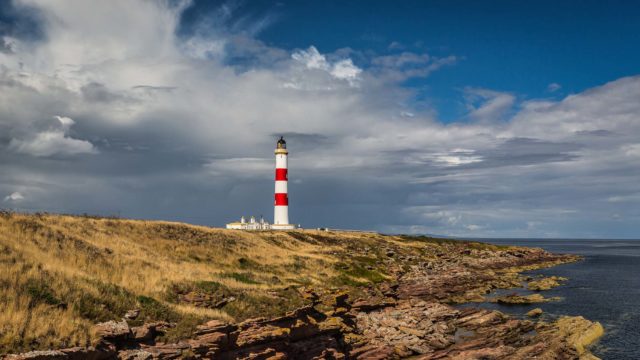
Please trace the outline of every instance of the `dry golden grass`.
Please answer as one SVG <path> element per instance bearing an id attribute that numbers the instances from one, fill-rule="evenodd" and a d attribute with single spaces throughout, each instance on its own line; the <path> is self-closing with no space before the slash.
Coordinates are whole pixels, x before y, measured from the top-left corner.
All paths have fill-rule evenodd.
<path id="1" fill-rule="evenodd" d="M 122 317 L 127 310 L 134 308 L 142 309 L 138 323 L 148 320 L 165 320 L 179 324 L 167 340 L 188 336 L 197 323 L 214 318 L 230 321 L 258 315 L 273 315 L 300 305 L 302 301 L 295 288 L 304 285 L 318 288 L 352 286 L 385 279 L 384 266 L 379 260 L 384 257 L 385 246 L 420 255 L 427 249 L 437 245 L 413 238 L 385 236 L 373 233 L 301 231 L 281 232 L 251 232 L 211 228 L 170 222 L 96 218 L 56 215 L 0 213 L 0 353 L 89 344 L 95 339 L 90 329 L 94 323 Z M 236 300 L 219 309 L 197 307 L 181 298 L 186 292 L 213 296 L 233 296 Z M 356 259 L 348 255 L 354 251 L 370 255 Z M 372 271 L 370 264 L 379 265 Z"/>

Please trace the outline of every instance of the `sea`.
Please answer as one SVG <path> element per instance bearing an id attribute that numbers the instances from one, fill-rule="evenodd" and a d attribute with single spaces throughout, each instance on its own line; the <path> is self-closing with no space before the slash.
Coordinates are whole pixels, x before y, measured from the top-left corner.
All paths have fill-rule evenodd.
<path id="1" fill-rule="evenodd" d="M 525 317 L 525 313 L 534 308 L 538 307 L 544 310 L 543 319 L 552 320 L 563 315 L 582 316 L 593 321 L 598 321 L 605 327 L 605 335 L 590 348 L 595 355 L 603 359 L 622 360 L 640 360 L 640 240 L 596 240 L 530 239 L 482 239 L 478 241 L 504 245 L 514 245 L 532 247 L 539 247 L 555 253 L 581 254 L 584 258 L 581 262 L 560 265 L 555 267 L 527 272 L 524 274 L 550 276 L 554 275 L 569 278 L 562 286 L 541 293 L 546 297 L 561 297 L 561 301 L 529 305 L 501 305 L 494 303 L 482 303 L 474 306 L 495 309 L 521 318 Z M 524 289 L 500 290 L 504 293 L 528 294 L 532 292 Z"/>

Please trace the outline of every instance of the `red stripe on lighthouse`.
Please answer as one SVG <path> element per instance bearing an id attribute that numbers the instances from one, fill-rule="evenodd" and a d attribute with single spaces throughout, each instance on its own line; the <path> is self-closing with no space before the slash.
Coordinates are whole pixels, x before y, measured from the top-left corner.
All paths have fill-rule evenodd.
<path id="1" fill-rule="evenodd" d="M 288 206 L 288 197 L 287 193 L 276 193 L 275 196 L 275 206 Z"/>
<path id="2" fill-rule="evenodd" d="M 287 181 L 288 179 L 288 170 L 285 168 L 277 168 L 276 171 L 275 176 L 275 180 L 278 181 Z"/>

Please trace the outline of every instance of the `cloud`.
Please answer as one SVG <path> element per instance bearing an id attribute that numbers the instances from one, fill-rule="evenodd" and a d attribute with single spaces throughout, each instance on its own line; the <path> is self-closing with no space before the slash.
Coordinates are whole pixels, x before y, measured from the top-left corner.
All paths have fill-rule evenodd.
<path id="1" fill-rule="evenodd" d="M 512 108 L 515 102 L 516 98 L 513 94 L 484 89 L 467 87 L 464 91 L 467 102 L 467 107 L 469 110 L 469 117 L 473 119 L 485 121 L 493 121 L 502 119 L 506 112 Z"/>
<path id="2" fill-rule="evenodd" d="M 19 192 L 14 192 L 9 195 L 8 195 L 4 198 L 4 202 L 19 202 L 25 199 L 23 195 Z"/>
<path id="3" fill-rule="evenodd" d="M 632 157 L 635 157 L 640 158 L 640 144 L 630 144 L 623 146 L 623 147 L 625 155 Z"/>
<path id="4" fill-rule="evenodd" d="M 348 81 L 351 86 L 356 86 L 359 75 L 362 71 L 361 69 L 354 65 L 352 59 L 345 59 L 330 63 L 327 59 L 325 55 L 320 54 L 318 50 L 313 46 L 311 46 L 306 50 L 299 50 L 293 53 L 291 56 L 294 60 L 303 64 L 308 69 L 312 69 L 321 70 L 327 72 L 336 79 L 344 80 Z"/>
<path id="5" fill-rule="evenodd" d="M 88 141 L 71 138 L 67 134 L 71 126 L 76 123 L 71 118 L 62 116 L 54 116 L 59 122 L 59 128 L 38 132 L 34 134 L 27 139 L 11 139 L 8 148 L 13 151 L 38 157 L 45 157 L 57 155 L 95 154 L 97 151 L 93 145 Z"/>
<path id="6" fill-rule="evenodd" d="M 474 150 L 466 149 L 454 149 L 450 151 L 445 153 L 435 153 L 429 156 L 437 165 L 450 166 L 455 166 L 466 165 L 484 161 L 483 160 L 482 156 L 476 155 Z"/>
<path id="7" fill-rule="evenodd" d="M 433 57 L 425 53 L 419 54 L 407 51 L 397 54 L 393 54 L 377 56 L 371 60 L 371 71 L 381 80 L 387 82 L 402 82 L 411 78 L 424 78 L 428 76 L 433 72 L 447 65 L 455 64 L 459 59 L 452 55 L 442 58 Z"/>
<path id="8" fill-rule="evenodd" d="M 461 121 L 446 124 L 420 106 L 414 106 L 418 91 L 402 84 L 411 77 L 425 77 L 461 59 L 456 55 L 437 57 L 422 52 L 376 53 L 346 49 L 321 54 L 312 42 L 304 51 L 271 46 L 251 36 L 263 26 L 235 20 L 236 8 L 225 8 L 209 15 L 208 25 L 181 32 L 182 15 L 189 3 L 118 0 L 88 4 L 64 1 L 16 0 L 15 5 L 37 14 L 43 37 L 15 36 L 10 51 L 0 52 L 0 193 L 9 194 L 18 189 L 28 189 L 30 206 L 47 211 L 102 213 L 120 212 L 124 216 L 180 220 L 220 226 L 246 212 L 269 214 L 272 210 L 273 147 L 278 135 L 285 135 L 290 151 L 291 217 L 307 227 L 363 228 L 389 232 L 423 232 L 463 236 L 635 236 L 640 222 L 640 201 L 633 194 L 640 194 L 640 157 L 638 152 L 640 76 L 625 77 L 560 99 L 526 99 L 526 95 L 468 86 L 462 93 L 469 112 Z M 624 214 L 624 218 L 612 219 L 610 214 Z"/>

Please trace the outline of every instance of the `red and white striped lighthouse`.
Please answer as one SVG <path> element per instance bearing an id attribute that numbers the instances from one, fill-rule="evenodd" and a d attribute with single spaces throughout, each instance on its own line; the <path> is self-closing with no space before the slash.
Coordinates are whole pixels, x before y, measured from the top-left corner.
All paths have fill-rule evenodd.
<path id="1" fill-rule="evenodd" d="M 296 227 L 289 223 L 288 210 L 288 153 L 285 140 L 281 137 L 278 141 L 275 151 L 276 162 L 275 177 L 275 186 L 274 221 L 272 225 L 272 229 L 293 229 Z"/>

